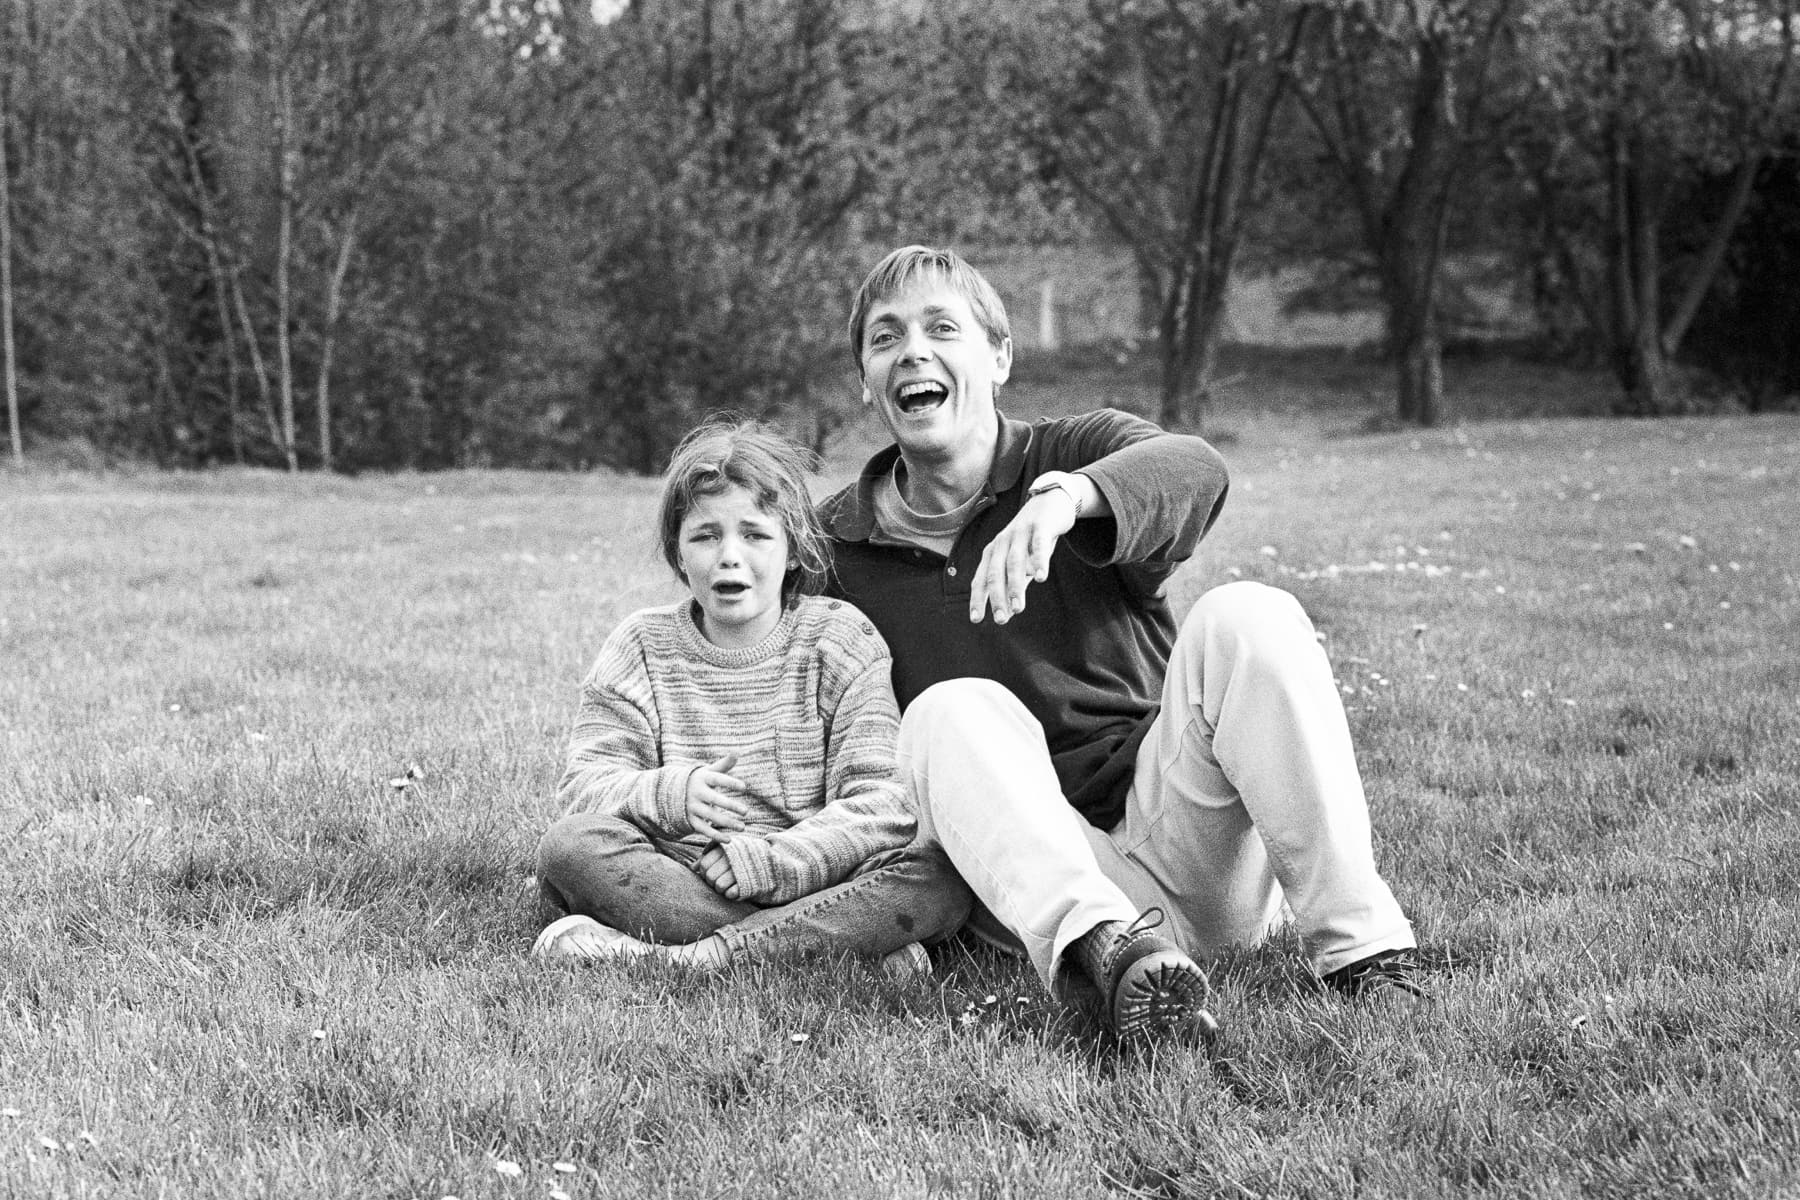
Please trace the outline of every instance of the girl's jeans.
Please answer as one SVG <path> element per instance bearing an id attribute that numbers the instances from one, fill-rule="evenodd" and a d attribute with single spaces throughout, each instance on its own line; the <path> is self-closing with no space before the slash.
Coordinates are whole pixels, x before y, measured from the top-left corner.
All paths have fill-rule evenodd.
<path id="1" fill-rule="evenodd" d="M 934 942 L 954 932 L 966 918 L 973 898 L 939 847 L 922 842 L 874 855 L 844 881 L 786 904 L 768 907 L 726 898 L 712 889 L 693 869 L 702 851 L 688 844 L 656 838 L 620 817 L 578 812 L 554 823 L 538 846 L 538 878 L 550 902 L 647 941 L 683 945 L 718 933 L 735 959 L 840 951 L 880 957 L 913 942 Z"/>
<path id="2" fill-rule="evenodd" d="M 941 843 L 984 907 L 1019 940 L 1047 986 L 1068 946 L 1103 920 L 1131 921 L 1150 907 L 1164 910 L 1164 932 L 1196 958 L 1258 940 L 1291 918 L 1314 969 L 1323 975 L 1376 952 L 1414 946 L 1411 926 L 1375 864 L 1367 805 L 1336 683 L 1311 623 L 1294 596 L 1248 580 L 1211 589 L 1198 600 L 1179 632 L 1166 674 L 1160 712 L 1142 745 L 1122 821 L 1111 830 L 1094 829 L 1064 801 L 1040 725 L 1010 691 L 986 679 L 941 682 L 915 698 L 901 721 L 900 760 L 920 814 L 920 837 Z"/>

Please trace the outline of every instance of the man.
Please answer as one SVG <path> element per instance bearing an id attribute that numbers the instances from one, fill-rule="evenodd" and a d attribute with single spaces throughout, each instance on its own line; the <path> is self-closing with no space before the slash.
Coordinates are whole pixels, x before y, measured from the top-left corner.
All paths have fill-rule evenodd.
<path id="1" fill-rule="evenodd" d="M 940 843 L 988 911 L 1018 939 L 1047 987 L 1066 961 L 1092 977 L 1121 1039 L 1213 1034 L 1206 977 L 1193 958 L 1256 941 L 1292 917 L 1314 969 L 1338 990 L 1412 996 L 1413 930 L 1374 865 L 1366 803 L 1336 685 L 1308 618 L 1289 593 L 1243 581 L 1206 592 L 1178 628 L 1163 586 L 1217 517 L 1228 486 L 1223 462 L 1209 444 L 1112 410 L 1029 424 L 1001 417 L 994 402 L 1013 356 L 1004 307 L 988 282 L 955 254 L 913 245 L 890 253 L 856 294 L 849 328 L 868 404 L 896 443 L 873 458 L 857 482 L 824 502 L 821 514 L 834 543 L 837 592 L 867 612 L 890 645 L 903 717 L 899 760 L 920 808 L 921 829 Z"/>

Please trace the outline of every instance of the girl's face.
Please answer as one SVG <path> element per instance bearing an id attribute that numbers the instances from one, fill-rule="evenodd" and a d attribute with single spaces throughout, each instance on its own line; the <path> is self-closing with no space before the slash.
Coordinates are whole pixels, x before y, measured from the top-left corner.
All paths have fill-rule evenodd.
<path id="1" fill-rule="evenodd" d="M 701 630 L 710 642 L 731 650 L 755 645 L 773 631 L 780 619 L 782 604 L 781 586 L 787 571 L 796 565 L 790 556 L 788 539 L 780 520 L 759 507 L 751 492 L 732 484 L 718 494 L 698 496 L 680 524 L 678 540 L 681 574 L 701 608 Z"/>

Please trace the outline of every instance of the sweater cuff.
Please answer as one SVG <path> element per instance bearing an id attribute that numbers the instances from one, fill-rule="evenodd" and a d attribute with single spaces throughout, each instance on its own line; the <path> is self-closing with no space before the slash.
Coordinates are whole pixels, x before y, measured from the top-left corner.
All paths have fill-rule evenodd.
<path id="1" fill-rule="evenodd" d="M 754 901 L 767 896 L 774 890 L 775 882 L 769 844 L 759 837 L 745 833 L 721 844 L 738 886 L 740 899 Z"/>
<path id="2" fill-rule="evenodd" d="M 693 832 L 688 815 L 687 796 L 691 777 L 701 764 L 692 763 L 663 768 L 660 774 L 652 801 L 655 810 L 651 815 L 656 824 L 674 840 Z"/>
<path id="3" fill-rule="evenodd" d="M 1088 566 L 1101 567 L 1112 565 L 1118 556 L 1120 501 L 1103 470 L 1093 469 L 1095 463 L 1075 473 L 1087 477 L 1104 498 L 1112 512 L 1108 517 L 1079 520 L 1061 540 Z"/>

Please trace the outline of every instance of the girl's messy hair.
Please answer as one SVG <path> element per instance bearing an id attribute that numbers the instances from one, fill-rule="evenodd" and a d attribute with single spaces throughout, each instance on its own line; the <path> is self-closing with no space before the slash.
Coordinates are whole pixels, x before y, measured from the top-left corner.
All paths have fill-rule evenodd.
<path id="1" fill-rule="evenodd" d="M 762 510 L 778 520 L 788 540 L 793 565 L 783 577 L 783 600 L 821 591 L 830 569 L 829 548 L 807 487 L 806 477 L 818 469 L 818 456 L 777 431 L 755 421 L 715 416 L 690 432 L 676 448 L 664 476 L 657 522 L 659 545 L 666 563 L 681 577 L 679 538 L 681 524 L 699 497 L 719 494 L 735 484 L 749 492 Z"/>

